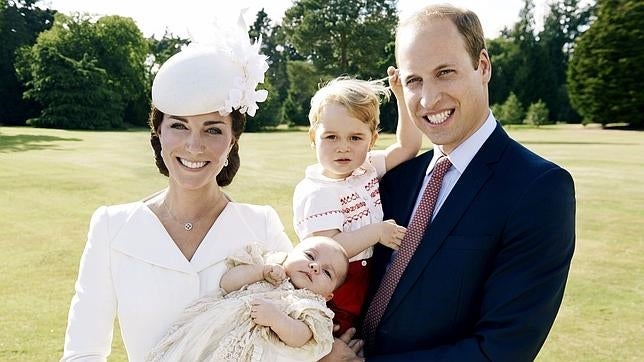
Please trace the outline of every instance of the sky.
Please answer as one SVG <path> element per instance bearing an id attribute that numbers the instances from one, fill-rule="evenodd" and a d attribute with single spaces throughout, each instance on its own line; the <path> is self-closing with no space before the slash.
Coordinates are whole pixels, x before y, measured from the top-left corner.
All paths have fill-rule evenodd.
<path id="1" fill-rule="evenodd" d="M 270 18 L 274 21 L 278 21 L 292 4 L 292 0 L 184 0 L 174 1 L 140 0 L 45 0 L 38 3 L 42 7 L 49 7 L 68 14 L 74 12 L 89 13 L 93 15 L 119 15 L 133 18 L 146 38 L 154 35 L 157 39 L 163 36 L 165 29 L 176 35 L 190 38 L 196 41 L 204 40 L 216 19 L 237 19 L 240 9 L 247 8 L 245 19 L 247 24 L 252 24 L 258 11 L 263 7 Z M 518 20 L 518 15 L 524 0 L 398 0 L 398 9 L 402 15 L 428 4 L 449 2 L 453 5 L 473 10 L 480 17 L 486 38 L 495 38 L 505 26 L 510 27 Z M 538 30 L 547 7 L 546 0 L 535 0 L 535 17 Z"/>

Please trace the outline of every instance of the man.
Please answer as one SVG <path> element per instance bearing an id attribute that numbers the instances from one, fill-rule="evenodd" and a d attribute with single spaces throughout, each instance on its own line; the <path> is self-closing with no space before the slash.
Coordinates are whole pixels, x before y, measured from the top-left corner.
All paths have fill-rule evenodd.
<path id="1" fill-rule="evenodd" d="M 568 172 L 536 155 L 509 138 L 489 110 L 488 87 L 492 70 L 479 20 L 474 13 L 445 5 L 425 7 L 399 25 L 396 37 L 396 57 L 406 105 L 416 125 L 434 144 L 434 149 L 391 170 L 381 181 L 381 195 L 385 218 L 409 227 L 403 243 L 414 244 L 409 230 L 420 230 L 418 240 L 407 257 L 402 247 L 396 252 L 377 246 L 373 258 L 375 274 L 371 290 L 374 296 L 365 308 L 364 349 L 367 360 L 525 361 L 534 359 L 545 340 L 560 305 L 574 247 L 575 198 L 573 181 Z M 336 341 L 329 360 L 354 360 L 363 343 L 352 338 L 351 330 Z"/>

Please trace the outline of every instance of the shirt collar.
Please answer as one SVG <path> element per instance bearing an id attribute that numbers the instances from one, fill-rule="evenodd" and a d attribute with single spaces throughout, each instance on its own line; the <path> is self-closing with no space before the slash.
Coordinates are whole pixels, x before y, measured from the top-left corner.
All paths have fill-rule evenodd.
<path id="1" fill-rule="evenodd" d="M 308 166 L 305 171 L 305 175 L 307 178 L 319 181 L 334 183 L 336 182 L 347 181 L 357 176 L 361 176 L 367 172 L 366 165 L 365 166 L 366 161 L 362 165 L 352 172 L 352 174 L 343 179 L 337 179 L 328 177 L 323 174 L 324 170 L 320 163 Z"/>
<path id="2" fill-rule="evenodd" d="M 460 174 L 462 174 L 473 158 L 485 142 L 493 132 L 496 126 L 496 121 L 490 109 L 487 118 L 480 128 L 474 132 L 471 136 L 458 146 L 447 156 L 454 167 Z M 433 170 L 434 166 L 440 157 L 444 155 L 441 145 L 435 145 L 434 147 L 435 151 L 432 159 L 427 169 L 426 174 L 427 175 Z"/>

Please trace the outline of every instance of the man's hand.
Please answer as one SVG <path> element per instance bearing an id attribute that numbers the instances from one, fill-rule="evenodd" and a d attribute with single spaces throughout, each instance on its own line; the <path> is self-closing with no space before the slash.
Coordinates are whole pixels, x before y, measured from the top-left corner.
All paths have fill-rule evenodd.
<path id="1" fill-rule="evenodd" d="M 406 228 L 401 226 L 397 225 L 394 220 L 386 220 L 379 223 L 380 229 L 380 238 L 379 242 L 385 246 L 390 248 L 397 251 L 400 246 L 402 240 L 406 232 Z"/>
<path id="2" fill-rule="evenodd" d="M 263 275 L 264 279 L 273 285 L 277 286 L 283 282 L 286 278 L 286 273 L 284 269 L 281 265 L 275 264 L 268 264 L 264 266 Z"/>
<path id="3" fill-rule="evenodd" d="M 364 344 L 362 340 L 356 339 L 352 339 L 356 332 L 355 328 L 350 328 L 338 338 L 335 338 L 331 352 L 320 360 L 320 362 L 326 361 L 327 362 L 343 361 L 352 362 L 361 362 L 365 360 L 362 357 L 362 349 Z"/>

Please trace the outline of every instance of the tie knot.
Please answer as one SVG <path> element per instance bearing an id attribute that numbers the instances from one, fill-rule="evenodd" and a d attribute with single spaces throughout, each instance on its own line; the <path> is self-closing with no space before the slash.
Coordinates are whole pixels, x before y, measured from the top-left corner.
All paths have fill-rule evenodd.
<path id="1" fill-rule="evenodd" d="M 444 156 L 439 157 L 434 167 L 433 174 L 435 175 L 432 177 L 438 177 L 442 178 L 452 165 L 452 163 L 451 162 L 447 156 L 443 155 Z"/>

